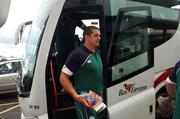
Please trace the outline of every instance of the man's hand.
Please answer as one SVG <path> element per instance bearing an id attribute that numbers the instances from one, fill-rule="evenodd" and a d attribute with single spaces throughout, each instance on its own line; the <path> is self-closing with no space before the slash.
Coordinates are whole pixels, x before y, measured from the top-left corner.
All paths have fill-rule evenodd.
<path id="1" fill-rule="evenodd" d="M 78 94 L 74 96 L 74 99 L 79 102 L 83 104 L 85 106 L 89 108 L 93 108 L 91 107 L 98 103 L 102 102 L 102 100 L 103 100 L 101 96 L 100 96 L 94 92 L 92 91 L 91 91 L 87 94 L 78 95 Z M 88 97 L 93 98 L 95 99 L 95 104 L 91 104 L 94 103 L 94 102 L 88 102 L 89 100 L 88 99 L 90 98 Z"/>
<path id="2" fill-rule="evenodd" d="M 74 99 L 79 102 L 83 104 L 85 106 L 89 108 L 91 108 L 91 107 L 86 100 L 84 96 L 85 95 L 77 95 Z"/>

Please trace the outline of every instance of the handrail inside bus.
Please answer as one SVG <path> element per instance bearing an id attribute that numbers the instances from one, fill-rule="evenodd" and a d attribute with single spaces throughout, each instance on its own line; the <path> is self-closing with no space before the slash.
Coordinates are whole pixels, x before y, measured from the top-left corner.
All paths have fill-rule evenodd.
<path id="1" fill-rule="evenodd" d="M 55 82 L 54 73 L 53 66 L 53 62 L 51 59 L 50 63 L 50 67 L 52 79 L 53 86 L 54 94 L 54 109 L 56 113 L 58 110 L 58 102 L 57 89 Z"/>

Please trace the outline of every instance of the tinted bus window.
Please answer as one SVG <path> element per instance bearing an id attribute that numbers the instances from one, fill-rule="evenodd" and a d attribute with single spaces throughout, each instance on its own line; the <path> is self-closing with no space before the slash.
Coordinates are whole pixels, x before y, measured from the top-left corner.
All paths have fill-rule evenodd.
<path id="1" fill-rule="evenodd" d="M 120 0 L 118 5 L 117 1 L 111 1 L 106 11 L 106 26 L 108 43 L 109 61 L 108 65 L 109 65 L 111 71 L 110 76 L 112 82 L 119 80 L 120 82 L 125 80 L 135 75 L 144 71 L 153 66 L 153 48 L 154 48 L 164 43 L 172 37 L 176 31 L 178 25 L 179 15 L 179 11 L 171 8 L 168 2 L 165 2 L 162 4 L 150 1 L 151 2 L 145 2 L 142 0 L 129 1 L 127 0 Z M 121 9 L 128 9 L 121 14 L 118 14 Z M 140 9 L 147 6 L 147 9 L 142 10 Z"/>

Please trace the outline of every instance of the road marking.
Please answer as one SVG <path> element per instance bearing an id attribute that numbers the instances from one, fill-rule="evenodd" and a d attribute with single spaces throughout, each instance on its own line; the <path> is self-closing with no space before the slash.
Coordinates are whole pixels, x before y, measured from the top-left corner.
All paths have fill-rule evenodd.
<path id="1" fill-rule="evenodd" d="M 10 103 L 0 104 L 0 107 L 5 106 L 12 105 L 19 104 L 19 102 L 14 102 Z"/>
<path id="2" fill-rule="evenodd" d="M 0 112 L 0 116 L 1 115 L 10 111 L 20 106 L 21 105 L 17 105 L 15 106 L 14 106 L 10 108 Z"/>

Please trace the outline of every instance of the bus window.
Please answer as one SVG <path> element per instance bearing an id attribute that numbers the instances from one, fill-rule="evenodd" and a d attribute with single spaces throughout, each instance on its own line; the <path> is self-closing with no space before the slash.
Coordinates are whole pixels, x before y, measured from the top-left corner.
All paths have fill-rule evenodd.
<path id="1" fill-rule="evenodd" d="M 167 2 L 163 1 L 163 2 L 158 1 L 132 0 L 121 0 L 116 2 L 112 1 L 108 1 L 111 2 L 105 11 L 107 11 L 105 19 L 106 23 L 105 30 L 106 28 L 106 34 L 108 53 L 108 64 L 110 71 L 109 77 L 110 79 L 108 85 L 113 85 L 128 79 L 129 78 L 138 74 L 153 66 L 153 49 L 161 45 L 172 38 L 176 31 L 178 26 L 179 15 L 179 11 L 170 8 L 175 5 L 175 0 L 170 6 Z M 126 9 L 126 11 L 122 14 L 117 15 L 119 10 Z M 141 10 L 144 6 L 145 10 Z M 119 28 L 114 29 L 115 26 Z M 119 21 L 115 20 L 119 19 Z"/>
<path id="2" fill-rule="evenodd" d="M 147 11 L 145 7 L 139 7 L 139 9 L 142 8 L 142 10 L 136 11 L 122 9 L 126 11 L 123 11 L 119 10 L 119 13 L 116 19 L 116 23 L 115 25 L 114 32 L 112 35 L 110 44 L 111 44 L 109 51 L 110 51 L 109 62 L 109 66 L 111 67 L 112 77 L 111 75 L 112 81 L 114 81 L 120 79 L 140 70 L 150 65 L 149 50 L 148 26 L 150 20 L 151 20 L 149 16 L 150 12 L 148 11 L 150 10 L 147 6 Z"/>

